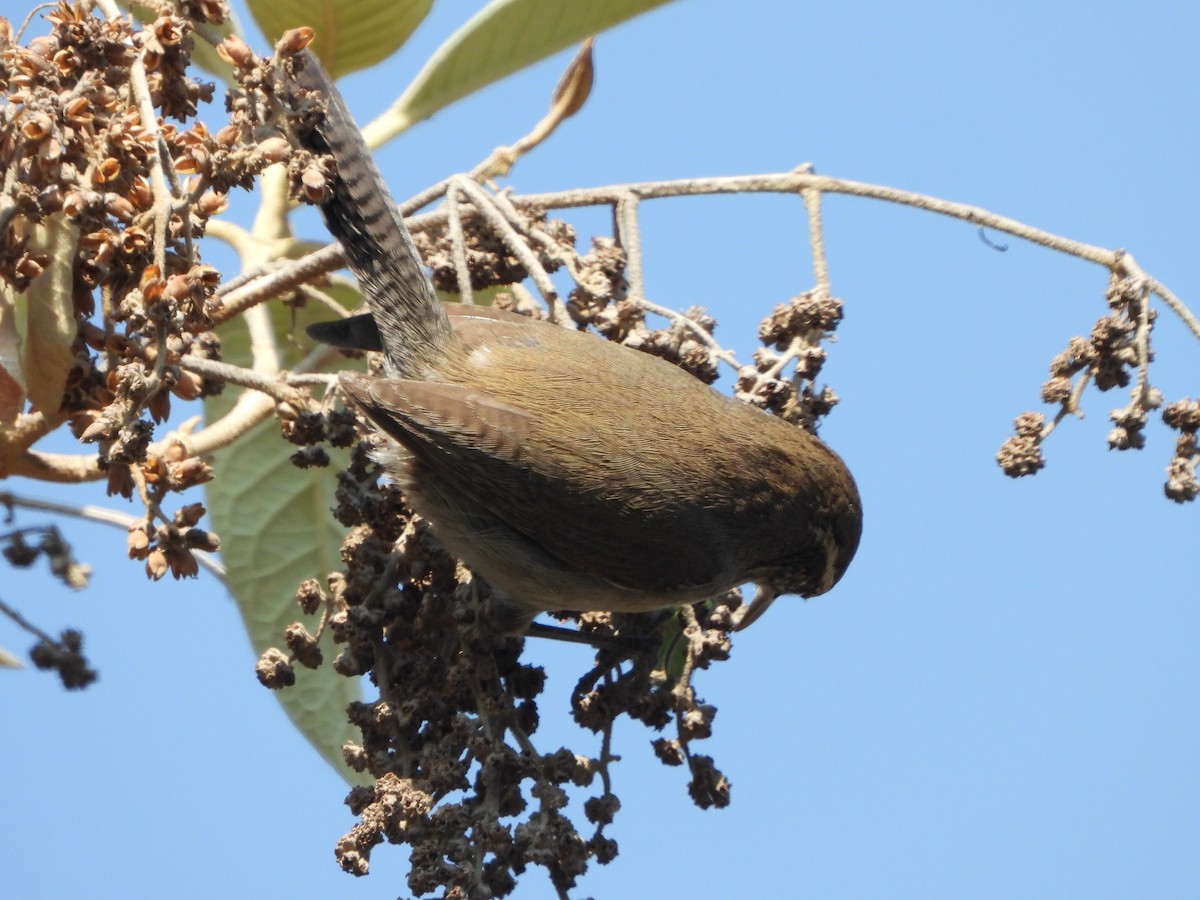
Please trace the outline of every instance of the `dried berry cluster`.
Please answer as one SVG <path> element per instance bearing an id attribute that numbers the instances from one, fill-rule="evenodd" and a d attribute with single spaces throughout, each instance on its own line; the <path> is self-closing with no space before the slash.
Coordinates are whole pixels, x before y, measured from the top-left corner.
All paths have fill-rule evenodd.
<path id="1" fill-rule="evenodd" d="M 286 440 L 301 447 L 290 458 L 291 463 L 299 468 L 321 467 L 328 466 L 332 460 L 322 444 L 327 443 L 336 448 L 349 448 L 358 440 L 357 421 L 353 413 L 346 410 L 332 410 L 328 412 L 313 410 L 297 410 L 289 404 L 280 403 L 276 408 L 276 416 L 280 424 L 281 436 Z"/>
<path id="2" fill-rule="evenodd" d="M 69 544 L 65 541 L 57 528 L 53 526 L 36 526 L 13 531 L 2 537 L 3 547 L 0 551 L 9 564 L 19 568 L 31 567 L 38 559 L 44 556 L 48 563 L 51 575 L 73 589 L 81 589 L 87 586 L 92 570 L 91 566 L 77 561 Z M 28 537 L 35 533 L 38 537 L 37 542 L 29 542 Z"/>
<path id="3" fill-rule="evenodd" d="M 628 642 L 630 653 L 601 650 L 595 666 L 579 681 L 572 698 L 573 715 L 581 725 L 601 735 L 601 751 L 593 758 L 562 748 L 543 753 L 534 747 L 545 672 L 521 661 L 524 640 L 503 632 L 488 589 L 445 552 L 369 456 L 373 438 L 356 443 L 349 467 L 339 477 L 337 517 L 351 529 L 341 551 L 347 568 L 322 585 L 310 580 L 300 586 L 296 600 L 307 615 L 321 615 L 315 633 L 296 622 L 284 637 L 289 650 L 270 649 L 258 662 L 259 679 L 275 689 L 295 683 L 294 663 L 312 667 L 322 664 L 315 637 L 328 627 L 341 650 L 331 664 L 343 676 L 368 675 L 379 696 L 350 708 L 351 721 L 363 731 L 362 742 L 344 749 L 347 765 L 373 776 L 373 785 L 353 789 L 346 802 L 361 820 L 338 844 L 335 855 L 346 872 L 366 874 L 372 848 L 385 841 L 411 847 L 409 889 L 419 896 L 441 889 L 447 897 L 505 896 L 514 889 L 517 877 L 531 865 L 542 866 L 563 895 L 594 859 L 605 864 L 617 855 L 617 844 L 604 833 L 620 806 L 609 779 L 613 722 L 623 713 L 659 731 L 675 720 L 676 736 L 655 741 L 656 754 L 668 765 L 689 764 L 692 796 L 700 806 L 726 805 L 729 786 L 710 758 L 690 752 L 690 742 L 710 736 L 714 709 L 697 699 L 689 681 L 695 671 L 728 656 L 731 613 L 741 597 L 735 593 L 698 623 L 696 611 L 684 610 L 685 627 L 670 628 L 664 645 L 660 616 L 572 614 L 583 631 L 603 640 Z M 585 835 L 569 816 L 570 788 L 598 788 L 581 808 L 591 831 Z M 309 435 L 327 430 L 314 424 Z"/>
<path id="4" fill-rule="evenodd" d="M 148 519 L 130 533 L 130 556 L 146 560 L 150 576 L 194 574 L 191 547 L 216 548 L 215 537 L 195 538 L 194 521 L 182 526 L 158 509 L 167 493 L 186 490 L 211 478 L 211 468 L 176 443 L 149 455 L 155 425 L 170 416 L 172 396 L 186 402 L 218 392 L 223 385 L 184 368 L 183 358 L 218 359 L 221 344 L 212 331 L 220 273 L 199 261 L 197 242 L 212 216 L 224 210 L 229 189 L 252 184 L 255 173 L 286 155 L 287 145 L 251 100 L 254 90 L 238 92 L 231 101 L 231 123 L 213 136 L 201 121 L 188 122 L 213 95 L 213 85 L 188 76 L 196 25 L 223 23 L 229 12 L 220 0 L 193 0 L 180 12 L 164 11 L 142 30 L 129 19 L 106 20 L 63 0 L 45 16 L 51 31 L 22 46 L 14 42 L 10 25 L 0 20 L 0 79 L 10 102 L 0 112 L 0 154 L 6 168 L 0 201 L 0 279 L 27 295 L 30 323 L 26 372 L 9 374 L 29 384 L 29 396 L 50 426 L 66 421 L 78 440 L 97 445 L 109 492 L 130 498 L 137 487 L 147 502 Z M 44 323 L 59 320 L 66 326 L 49 335 Z M 188 519 L 201 507 L 195 503 L 179 513 Z"/>
<path id="5" fill-rule="evenodd" d="M 9 564 L 19 568 L 28 568 L 43 556 L 47 559 L 51 575 L 76 590 L 86 587 L 91 573 L 91 567 L 76 560 L 71 547 L 55 526 L 35 526 L 15 530 L 1 537 L 2 553 Z M 69 690 L 82 689 L 96 680 L 97 675 L 82 652 L 83 634 L 73 629 L 64 629 L 56 640 L 27 621 L 16 611 L 0 600 L 0 613 L 39 639 L 30 651 L 30 660 L 38 669 L 56 671 L 64 687 Z"/>
<path id="6" fill-rule="evenodd" d="M 519 283 L 530 276 L 529 271 L 514 252 L 476 212 L 464 217 L 462 224 L 465 256 L 470 277 L 470 288 L 474 291 Z M 562 220 L 548 220 L 544 210 L 526 207 L 524 214 L 526 231 L 536 231 L 545 237 L 545 243 L 531 248 L 537 255 L 539 264 L 549 273 L 560 269 L 564 253 L 573 253 L 576 236 L 574 228 Z M 436 289 L 446 294 L 458 294 L 460 289 L 454 258 L 453 243 L 448 232 L 436 234 L 414 234 L 414 244 L 431 271 L 431 279 Z"/>
<path id="7" fill-rule="evenodd" d="M 30 651 L 30 659 L 38 669 L 56 671 L 64 687 L 69 690 L 78 690 L 86 687 L 95 681 L 98 675 L 90 666 L 82 651 L 83 643 L 83 634 L 76 630 L 68 629 L 62 631 L 57 641 L 44 636 Z"/>
<path id="8" fill-rule="evenodd" d="M 715 318 L 701 306 L 692 306 L 682 313 L 671 318 L 667 327 L 648 331 L 639 341 L 634 335 L 624 341 L 627 345 L 662 358 L 678 366 L 706 384 L 713 384 L 718 376 L 718 358 L 713 345 L 700 337 L 699 333 L 711 336 L 717 325 Z"/>
<path id="9" fill-rule="evenodd" d="M 643 298 L 628 296 L 629 285 L 625 276 L 626 252 L 614 238 L 596 237 L 588 253 L 572 260 L 569 267 L 575 284 L 569 295 L 567 309 L 573 320 L 582 325 L 592 325 L 608 339 L 664 359 L 682 368 L 706 384 L 716 381 L 718 360 L 711 339 L 706 339 L 716 327 L 716 322 L 702 307 L 694 306 L 683 313 L 673 315 L 666 328 L 650 329 L 646 323 L 647 309 Z"/>
<path id="10" fill-rule="evenodd" d="M 606 748 L 614 721 L 622 713 L 659 732 L 675 721 L 675 738 L 656 738 L 651 744 L 660 761 L 669 766 L 688 765 L 690 777 L 688 789 L 694 803 L 701 808 L 728 806 L 730 785 L 709 756 L 693 753 L 690 742 L 711 737 L 716 708 L 698 698 L 691 684 L 693 674 L 714 662 L 728 659 L 731 648 L 732 613 L 743 603 L 740 593 L 733 591 L 714 603 L 682 608 L 663 623 L 650 616 L 615 613 L 586 613 L 579 617 L 584 631 L 605 628 L 606 632 L 655 641 L 654 651 L 634 656 L 629 670 L 615 670 L 602 663 L 580 679 L 572 696 L 573 715 L 580 725 L 605 736 Z"/>
<path id="11" fill-rule="evenodd" d="M 627 303 L 629 286 L 625 273 L 627 261 L 625 250 L 611 237 L 595 237 L 588 253 L 580 257 L 573 273 L 575 285 L 569 295 L 568 309 L 574 320 L 582 324 L 591 324 L 611 340 L 622 342 L 638 327 L 644 328 L 644 313 L 633 304 Z"/>
<path id="12" fill-rule="evenodd" d="M 786 303 L 778 305 L 759 325 L 759 338 L 765 346 L 755 352 L 755 364 L 739 370 L 736 392 L 738 398 L 779 415 L 787 421 L 815 432 L 820 421 L 839 402 L 836 393 L 826 385 L 817 391 L 815 381 L 826 359 L 826 352 L 821 345 L 833 335 L 842 318 L 843 302 L 818 288 L 793 297 Z M 783 376 L 784 369 L 791 363 L 795 364 L 794 374 L 788 379 Z"/>
<path id="13" fill-rule="evenodd" d="M 129 527 L 128 552 L 131 559 L 145 560 L 147 577 L 158 581 L 169 571 L 175 579 L 195 576 L 198 572 L 198 563 L 192 551 L 216 552 L 221 544 L 216 534 L 197 527 L 206 510 L 201 503 L 190 503 L 177 510 L 171 520 L 154 525 L 148 516 Z"/>
<path id="14" fill-rule="evenodd" d="M 1045 428 L 1045 417 L 1042 413 L 1026 412 L 1015 418 L 1015 434 L 1006 440 L 997 453 L 997 459 L 1004 472 L 1013 478 L 1033 474 L 1045 466 L 1045 460 L 1041 450 L 1041 445 L 1046 435 Z"/>
<path id="15" fill-rule="evenodd" d="M 1069 414 L 1083 415 L 1078 403 L 1089 383 L 1102 392 L 1133 385 L 1128 405 L 1109 413 L 1114 426 L 1106 437 L 1111 450 L 1143 449 L 1146 440 L 1144 432 L 1150 412 L 1163 406 L 1162 393 L 1149 382 L 1149 366 L 1153 359 L 1151 334 L 1157 314 L 1149 305 L 1150 285 L 1148 279 L 1113 273 L 1105 295 L 1110 312 L 1097 320 L 1088 337 L 1071 337 L 1065 350 L 1051 360 L 1048 380 L 1041 386 L 1042 401 L 1060 407 L 1053 421 L 1047 425 L 1044 415 L 1027 412 L 1015 419 L 1015 434 L 1004 442 L 996 457 L 1005 474 L 1016 477 L 1033 474 L 1045 466 L 1042 445 L 1058 423 Z M 1168 497 L 1178 502 L 1194 499 L 1195 493 L 1190 486 L 1195 480 L 1195 435 L 1184 427 L 1189 400 L 1164 408 L 1163 419 L 1168 426 L 1182 432 L 1170 465 L 1165 490 Z"/>
<path id="16" fill-rule="evenodd" d="M 1196 471 L 1200 456 L 1196 434 L 1200 429 L 1200 400 L 1185 399 L 1168 405 L 1163 409 L 1163 421 L 1170 428 L 1179 432 L 1174 453 L 1167 470 L 1168 476 L 1164 489 L 1167 496 L 1177 502 L 1193 501 L 1200 492 L 1200 482 L 1197 478 Z"/>
<path id="17" fill-rule="evenodd" d="M 202 124 L 189 131 L 147 126 L 130 81 L 136 59 L 145 60 L 147 97 L 166 115 L 184 121 L 213 90 L 184 76 L 191 40 L 186 20 L 164 15 L 145 31 L 134 31 L 127 22 L 101 20 L 63 2 L 46 16 L 53 30 L 23 47 L 13 44 L 7 23 L 0 24 L 4 84 L 11 102 L 0 114 L 0 152 L 8 163 L 8 176 L 0 200 L 0 222 L 5 225 L 0 246 L 0 276 L 21 291 L 41 276 L 42 282 L 30 296 L 30 318 L 54 318 L 63 304 L 74 321 L 74 334 L 60 335 L 57 347 L 33 329 L 29 337 L 50 358 L 65 349 L 65 363 L 51 392 L 30 390 L 47 418 L 69 418 L 76 437 L 100 443 L 104 464 L 142 461 L 152 425 L 138 419 L 144 410 L 157 421 L 169 413 L 169 392 L 191 400 L 205 387 L 173 365 L 209 327 L 203 307 L 217 281 L 216 271 L 196 264 L 191 243 L 223 201 L 216 192 L 194 189 L 191 206 L 172 211 L 152 184 L 163 176 L 160 150 L 166 150 L 180 172 L 191 170 L 207 136 Z M 114 467 L 110 490 L 128 495 L 132 489 L 126 473 Z M 91 323 L 98 289 L 108 296 L 103 327 Z M 69 267 L 43 276 L 52 256 L 73 256 Z"/>

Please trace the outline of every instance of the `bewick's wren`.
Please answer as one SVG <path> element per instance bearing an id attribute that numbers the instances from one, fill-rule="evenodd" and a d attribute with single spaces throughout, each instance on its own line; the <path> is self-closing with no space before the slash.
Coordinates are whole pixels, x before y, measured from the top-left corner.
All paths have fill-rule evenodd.
<path id="1" fill-rule="evenodd" d="M 336 346 L 384 349 L 387 378 L 341 373 L 341 388 L 390 439 L 382 458 L 418 512 L 426 517 L 445 546 L 485 579 L 515 612 L 511 627 L 525 627 L 537 612 L 551 609 L 646 611 L 707 599 L 750 581 L 758 588 L 744 627 L 784 592 L 811 597 L 833 588 L 854 556 L 861 533 L 861 503 L 854 481 L 840 458 L 814 435 L 716 392 L 665 361 L 578 331 L 485 307 L 441 304 L 425 275 L 403 222 L 336 88 L 312 55 L 306 50 L 292 59 L 283 84 L 294 109 L 306 105 L 297 88 L 325 96 L 326 112 L 295 115 L 293 124 L 304 148 L 333 157 L 337 171 L 320 207 L 374 314 L 318 326 L 309 333 Z"/>

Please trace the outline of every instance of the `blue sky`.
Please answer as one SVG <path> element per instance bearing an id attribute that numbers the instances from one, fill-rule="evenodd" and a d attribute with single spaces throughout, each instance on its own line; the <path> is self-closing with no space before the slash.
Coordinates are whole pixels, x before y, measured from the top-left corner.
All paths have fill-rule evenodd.
<path id="1" fill-rule="evenodd" d="M 1048 898 L 1190 897 L 1200 882 L 1200 652 L 1195 543 L 1200 508 L 1166 502 L 1160 488 L 1174 438 L 1153 421 L 1142 453 L 1107 451 L 1108 412 L 1126 403 L 1118 394 L 1085 397 L 1086 421 L 1066 423 L 1049 441 L 1047 470 L 1017 483 L 1003 477 L 992 458 L 1016 414 L 1035 407 L 1050 358 L 1103 313 L 1104 271 L 995 234 L 1008 252 L 990 250 L 967 225 L 869 201 L 829 196 L 824 203 L 832 283 L 847 312 L 824 374 L 843 399 L 821 433 L 848 460 L 863 493 L 867 524 L 858 557 L 837 590 L 809 603 L 787 598 L 735 642 L 734 658 L 699 677 L 697 690 L 720 710 L 707 751 L 733 782 L 732 807 L 703 813 L 689 804 L 683 772 L 658 765 L 641 726 L 618 732 L 619 859 L 585 877 L 576 896 Z M 808 161 L 824 174 L 893 185 L 978 205 L 1077 239 L 1133 252 L 1146 270 L 1200 308 L 1197 146 L 1200 140 L 1200 10 L 1185 3 L 829 4 L 685 0 L 600 37 L 595 90 L 585 109 L 513 172 L 518 192 L 676 177 L 782 171 Z M 7 897 L 270 896 L 378 898 L 405 896 L 406 852 L 377 848 L 369 878 L 354 880 L 337 870 L 331 847 L 353 822 L 341 802 L 345 785 L 294 731 L 252 673 L 253 657 L 233 605 L 214 581 L 149 586 L 117 532 L 67 522 L 64 529 L 98 570 L 91 591 L 71 596 L 37 572 L 7 571 L 4 597 L 48 629 L 81 626 L 102 680 L 83 694 L 65 694 L 50 675 L 0 672 L 5 777 L 0 784 L 0 882 Z M 645 207 L 647 295 L 662 306 L 706 305 L 721 323 L 716 335 L 748 360 L 758 320 L 776 303 L 811 286 L 802 204 L 791 198 L 760 197 L 657 201 Z M 523 133 L 541 114 L 564 59 L 554 59 L 443 112 L 387 147 L 380 160 L 396 196 L 406 197 Z M 398 60 L 346 79 L 345 91 L 360 122 L 380 112 L 476 3 L 441 3 Z M 579 648 L 533 645 L 528 654 L 551 671 L 539 746 L 591 747 L 566 716 L 566 694 L 585 661 Z M 1155 379 L 1169 400 L 1199 393 L 1200 348 L 1165 311 L 1158 320 Z M 11 490 L 78 502 L 105 502 L 100 489 L 73 492 L 14 482 Z M 514 896 L 552 897 L 547 880 L 532 870 Z M 0 622 L 0 645 L 23 651 L 26 639 Z M 26 5 L 0 0 L 0 13 L 20 20 Z"/>

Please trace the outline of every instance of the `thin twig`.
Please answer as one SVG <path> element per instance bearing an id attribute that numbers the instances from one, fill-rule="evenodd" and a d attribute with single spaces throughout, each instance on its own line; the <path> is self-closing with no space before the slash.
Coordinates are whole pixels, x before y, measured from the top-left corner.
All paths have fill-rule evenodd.
<path id="1" fill-rule="evenodd" d="M 712 351 L 716 357 L 730 366 L 736 371 L 740 369 L 741 365 L 733 352 L 723 348 L 709 332 L 689 317 L 670 308 L 664 307 L 647 300 L 643 297 L 635 297 L 633 302 L 646 311 L 661 316 L 684 326 Z"/>
<path id="2" fill-rule="evenodd" d="M 185 353 L 178 362 L 182 367 L 203 376 L 217 379 L 261 392 L 280 402 L 287 403 L 299 409 L 307 405 L 304 394 L 295 388 L 285 373 L 281 373 L 271 376 L 238 366 Z"/>
<path id="3" fill-rule="evenodd" d="M 223 298 L 236 290 L 253 281 L 265 277 L 283 267 L 292 264 L 294 260 L 284 259 L 277 259 L 248 268 L 234 276 L 223 281 L 216 289 L 215 296 Z M 206 233 L 211 234 L 211 222 Z"/>
<path id="4" fill-rule="evenodd" d="M 526 241 L 522 240 L 516 228 L 525 228 L 525 224 L 519 221 L 513 222 L 504 214 L 503 206 L 499 205 L 479 186 L 465 177 L 452 178 L 452 185 L 467 196 L 484 219 L 488 222 L 526 269 L 552 311 L 558 299 L 558 292 L 549 275 Z"/>
<path id="5" fill-rule="evenodd" d="M 1151 356 L 1150 347 L 1150 336 L 1151 326 L 1149 296 L 1149 285 L 1147 280 L 1142 280 L 1139 301 L 1139 311 L 1137 328 L 1135 334 L 1135 345 L 1138 358 L 1138 370 L 1137 383 L 1135 389 L 1135 397 L 1138 403 L 1142 403 L 1146 400 L 1149 387 L 1149 368 Z"/>
<path id="6" fill-rule="evenodd" d="M 343 266 L 345 261 L 340 249 L 336 244 L 330 244 L 293 262 L 280 265 L 265 275 L 251 279 L 226 293 L 222 298 L 222 306 L 213 316 L 214 325 L 218 325 L 265 301 L 294 291 L 299 285 L 316 279 Z"/>
<path id="7" fill-rule="evenodd" d="M 73 506 L 39 499 L 24 497 L 8 492 L 0 492 L 0 506 L 13 507 L 52 513 L 113 526 L 126 530 L 144 520 L 120 511 L 92 505 Z M 225 578 L 225 567 L 213 554 L 199 550 L 192 550 L 197 562 L 221 580 Z"/>
<path id="8" fill-rule="evenodd" d="M 139 520 L 128 514 L 102 507 L 91 505 L 74 506 L 40 499 L 24 497 L 10 492 L 0 492 L 0 506 L 18 508 L 57 514 L 126 528 Z"/>
<path id="9" fill-rule="evenodd" d="M 1012 235 L 1028 241 L 1123 273 L 1145 275 L 1129 255 L 1066 238 L 978 207 L 880 185 L 795 171 L 783 173 L 645 182 L 576 189 L 550 193 L 515 195 L 510 200 L 516 206 L 539 207 L 546 210 L 617 204 L 626 194 L 645 200 L 733 193 L 786 193 L 802 195 L 805 190 L 862 197 L 921 209 Z M 310 278 L 341 266 L 340 252 L 332 245 L 272 273 L 281 281 L 303 281 L 292 272 L 303 267 Z M 1151 277 L 1151 288 L 1200 340 L 1200 322 L 1166 286 Z M 415 232 L 446 227 L 448 215 L 444 209 L 412 217 L 406 224 Z M 444 193 L 443 181 L 417 196 L 425 205 Z M 406 203 L 401 208 L 418 208 Z"/>
<path id="10" fill-rule="evenodd" d="M 810 247 L 817 290 L 824 296 L 831 297 L 831 288 L 823 232 L 820 191 L 806 189 L 800 192 L 807 212 Z M 797 170 L 806 173 L 811 172 L 811 164 Z"/>
<path id="11" fill-rule="evenodd" d="M 1200 321 L 1182 301 L 1162 283 L 1149 276 L 1136 261 L 1131 253 L 1120 250 L 1115 270 L 1117 274 L 1136 279 L 1144 279 L 1150 293 L 1158 295 L 1168 307 L 1180 318 L 1193 334 L 1200 338 Z"/>
<path id="12" fill-rule="evenodd" d="M 472 292 L 470 272 L 468 264 L 465 233 L 463 229 L 458 189 L 450 189 L 444 197 L 448 216 L 448 230 L 450 239 L 458 289 L 462 302 L 466 304 L 474 304 Z"/>
<path id="13" fill-rule="evenodd" d="M 309 285 L 299 285 L 295 290 L 302 296 L 319 304 L 332 314 L 341 317 L 346 317 L 350 315 L 350 311 L 345 308 L 333 297 L 324 291 Z"/>
<path id="14" fill-rule="evenodd" d="M 149 172 L 153 196 L 155 262 L 162 277 L 166 277 L 166 248 L 173 193 L 168 182 L 167 168 L 170 164 L 170 156 L 165 144 L 154 107 L 143 57 L 139 52 L 134 57 L 130 70 L 130 87 L 138 110 L 141 126 L 154 140 L 155 152 L 148 155 Z M 117 19 L 122 16 L 114 0 L 96 0 L 96 4 L 109 19 Z M 190 217 L 185 217 L 184 229 L 190 229 Z M 172 165 L 170 172 L 171 181 L 176 178 Z"/>
<path id="15" fill-rule="evenodd" d="M 760 373 L 759 380 L 772 379 L 778 377 L 788 364 L 800 357 L 802 351 L 809 345 L 806 339 L 800 334 L 791 339 L 787 348 L 775 358 L 771 365 L 764 371 Z"/>
<path id="16" fill-rule="evenodd" d="M 0 600 L 0 612 L 6 616 L 22 629 L 33 635 L 46 644 L 58 644 L 57 640 L 53 638 L 26 619 L 16 610 Z"/>
<path id="17" fill-rule="evenodd" d="M 1178 316 L 1195 336 L 1200 340 L 1200 321 L 1182 301 L 1162 283 L 1153 278 L 1146 276 L 1151 287 L 1151 291 L 1162 299 L 1165 304 Z M 1126 253 L 1126 262 L 1131 258 Z"/>
<path id="18" fill-rule="evenodd" d="M 1083 414 L 1079 406 L 1081 398 L 1092 378 L 1094 373 L 1094 367 L 1089 366 L 1080 376 L 1069 398 L 1061 404 L 1060 408 L 1051 422 L 1047 423 L 1042 429 L 1039 435 L 1039 441 L 1044 441 L 1068 414 L 1083 418 Z"/>
<path id="19" fill-rule="evenodd" d="M 615 233 L 626 257 L 625 272 L 631 295 L 639 300 L 645 297 L 642 249 L 638 216 L 638 197 L 631 193 L 621 197 L 614 206 Z"/>
<path id="20" fill-rule="evenodd" d="M 488 196 L 509 222 L 526 238 L 541 248 L 542 252 L 551 260 L 562 265 L 577 285 L 582 285 L 580 258 L 573 248 L 567 250 L 554 238 L 532 220 L 528 219 L 513 203 L 508 189 L 504 189 Z M 569 319 L 566 306 L 556 292 L 552 298 L 547 298 L 550 305 L 550 321 L 566 323 Z M 549 277 L 536 254 L 532 257 L 538 260 L 538 270 L 547 278 Z M 535 271 L 534 282 L 539 283 Z"/>
<path id="21" fill-rule="evenodd" d="M 14 37 L 15 42 L 20 42 L 23 38 L 24 33 L 36 15 L 40 12 L 47 9 L 51 9 L 57 6 L 57 2 L 46 2 L 36 6 L 28 13 Z"/>
<path id="22" fill-rule="evenodd" d="M 522 195 L 520 202 L 551 209 L 610 204 L 623 193 L 632 192 L 643 200 L 673 197 L 739 193 L 785 193 L 800 194 L 805 190 L 865 197 L 927 210 L 1012 234 L 1038 244 L 1112 268 L 1116 262 L 1116 252 L 1049 233 L 1010 218 L 991 213 L 981 208 L 885 186 L 795 171 L 784 173 L 744 176 L 731 176 L 636 183 L 607 187 L 577 189 L 553 193 Z"/>

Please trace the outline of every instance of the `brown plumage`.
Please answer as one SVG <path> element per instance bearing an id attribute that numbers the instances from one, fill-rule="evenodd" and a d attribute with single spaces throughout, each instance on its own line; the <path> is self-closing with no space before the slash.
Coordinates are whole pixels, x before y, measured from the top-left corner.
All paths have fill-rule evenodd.
<path id="1" fill-rule="evenodd" d="M 853 479 L 838 456 L 810 433 L 718 393 L 665 361 L 575 330 L 483 307 L 441 305 L 424 275 L 402 221 L 337 91 L 308 52 L 292 59 L 291 83 L 326 96 L 327 113 L 297 117 L 296 128 L 304 147 L 333 156 L 339 173 L 320 208 L 369 300 L 376 328 L 366 316 L 316 327 L 313 336 L 337 345 L 384 349 L 389 378 L 342 373 L 342 389 L 392 440 L 382 457 L 411 500 L 449 550 L 464 560 L 512 606 L 516 628 L 546 609 L 643 611 L 703 600 L 750 581 L 760 588 L 746 625 L 779 594 L 819 595 L 837 583 L 856 551 L 861 530 L 861 504 Z"/>

